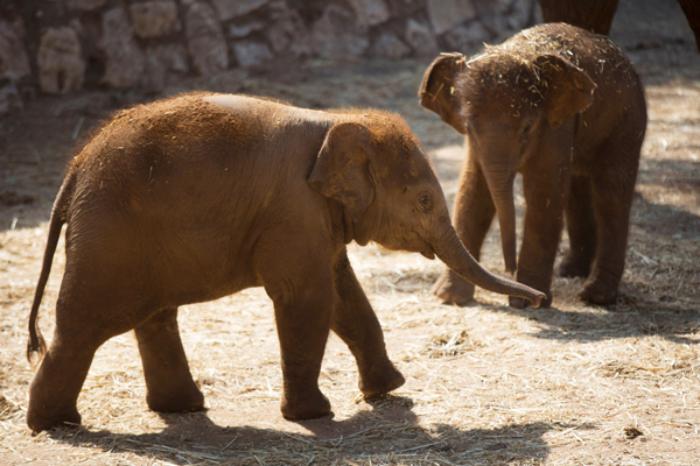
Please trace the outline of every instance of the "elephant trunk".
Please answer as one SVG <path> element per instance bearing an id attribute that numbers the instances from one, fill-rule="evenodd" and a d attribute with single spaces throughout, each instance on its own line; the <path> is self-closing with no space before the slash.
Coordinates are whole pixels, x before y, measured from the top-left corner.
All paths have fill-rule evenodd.
<path id="1" fill-rule="evenodd" d="M 436 254 L 448 267 L 468 281 L 480 287 L 494 292 L 527 299 L 536 307 L 540 306 L 545 294 L 523 284 L 496 276 L 483 268 L 466 249 L 459 239 L 454 229 L 448 223 L 431 243 Z"/>
<path id="2" fill-rule="evenodd" d="M 515 209 L 513 195 L 513 182 L 514 178 L 511 174 L 500 176 L 496 176 L 487 172 L 486 177 L 487 181 L 497 213 L 500 228 L 502 248 L 506 271 L 510 273 L 514 273 L 516 269 L 516 222 Z"/>

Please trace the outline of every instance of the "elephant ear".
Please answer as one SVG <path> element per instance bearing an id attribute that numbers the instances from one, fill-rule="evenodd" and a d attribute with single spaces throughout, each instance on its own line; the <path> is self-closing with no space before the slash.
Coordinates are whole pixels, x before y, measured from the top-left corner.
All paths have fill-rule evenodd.
<path id="1" fill-rule="evenodd" d="M 311 187 L 327 198 L 333 199 L 343 205 L 346 214 L 352 221 L 356 222 L 372 203 L 375 194 L 373 181 L 370 174 L 368 153 L 370 149 L 370 131 L 364 126 L 357 123 L 337 123 L 327 133 L 320 149 L 314 166 L 307 180 Z"/>
<path id="2" fill-rule="evenodd" d="M 547 120 L 551 126 L 556 127 L 560 125 L 569 118 L 584 111 L 592 104 L 594 92 L 597 86 L 586 72 L 569 61 L 557 55 L 543 55 L 536 58 L 534 63 L 540 75 L 547 83 L 548 88 L 546 93 L 545 108 Z"/>
<path id="3" fill-rule="evenodd" d="M 459 132 L 465 135 L 466 129 L 463 119 L 460 114 L 461 103 L 455 92 L 455 82 L 458 76 L 466 67 L 466 58 L 463 54 L 455 52 L 441 53 L 429 66 L 425 72 L 420 86 L 418 95 L 422 106 L 436 113 L 446 122 L 455 128 Z"/>

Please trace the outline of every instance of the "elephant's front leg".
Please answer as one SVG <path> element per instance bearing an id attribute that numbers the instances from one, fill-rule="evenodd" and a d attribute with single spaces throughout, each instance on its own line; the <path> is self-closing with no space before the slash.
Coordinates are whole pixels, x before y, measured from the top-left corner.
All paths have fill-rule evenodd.
<path id="1" fill-rule="evenodd" d="M 282 415 L 289 420 L 300 420 L 321 417 L 331 413 L 329 401 L 321 392 L 318 386 L 318 379 L 328 334 L 333 304 L 332 283 L 329 276 L 329 281 L 307 283 L 308 289 L 300 289 L 292 291 L 291 296 L 275 299 L 275 313 L 277 329 L 280 342 L 283 379 L 283 397 L 281 405 Z"/>
<path id="2" fill-rule="evenodd" d="M 283 379 L 283 393 L 280 411 L 287 420 L 300 420 L 321 417 L 331 413 L 329 400 L 320 392 L 318 381 L 323 355 L 330 328 L 330 324 L 335 298 L 332 254 L 323 247 L 321 238 L 297 235 L 305 240 L 290 245 L 290 239 L 295 237 L 282 229 L 277 233 L 259 241 L 260 254 L 256 260 L 257 273 L 274 304 L 276 324 L 280 344 Z M 303 245 L 314 245 L 317 250 L 311 250 Z"/>
<path id="3" fill-rule="evenodd" d="M 636 178 L 637 166 L 612 166 L 603 168 L 597 173 L 593 183 L 593 204 L 597 219 L 597 236 L 596 253 L 591 272 L 584 289 L 580 295 L 585 302 L 600 305 L 609 305 L 616 304 L 619 284 L 623 274 L 627 245 L 630 211 L 633 198 Z M 628 158 L 635 159 L 634 150 L 639 151 L 639 146 L 625 149 L 632 153 Z"/>
<path id="4" fill-rule="evenodd" d="M 495 208 L 481 168 L 474 157 L 470 154 L 463 170 L 454 206 L 454 225 L 459 237 L 469 252 L 478 260 L 483 242 L 494 216 Z M 444 271 L 433 287 L 433 291 L 444 303 L 451 304 L 464 305 L 472 301 L 474 296 L 474 285 L 466 281 L 450 269 Z"/>
<path id="5" fill-rule="evenodd" d="M 345 252 L 343 252 L 337 262 L 335 268 L 335 282 L 338 298 L 331 321 L 331 327 L 349 347 L 357 362 L 360 374 L 360 380 L 359 387 L 365 397 L 370 398 L 384 394 L 399 387 L 404 384 L 405 380 L 401 373 L 397 370 L 389 359 L 386 350 L 382 331 L 377 318 L 369 302 L 356 277 Z"/>
<path id="6" fill-rule="evenodd" d="M 565 194 L 568 186 L 561 186 L 562 182 L 554 177 L 543 176 L 541 172 L 536 176 L 529 176 L 524 173 L 523 180 L 526 207 L 525 221 L 522 244 L 517 267 L 517 281 L 543 291 L 547 291 L 547 298 L 542 304 L 545 308 L 551 304 L 552 297 L 550 288 L 554 263 L 563 225 L 563 210 Z M 509 301 L 511 306 L 522 308 L 527 306 L 527 301 L 520 298 L 511 297 Z"/>
<path id="7" fill-rule="evenodd" d="M 162 412 L 181 412 L 196 411 L 204 409 L 203 395 L 194 382 L 191 375 L 180 337 L 177 320 L 177 308 L 160 310 L 142 324 L 135 328 L 135 332 L 142 360 L 147 389 L 147 403 L 152 410 Z"/>

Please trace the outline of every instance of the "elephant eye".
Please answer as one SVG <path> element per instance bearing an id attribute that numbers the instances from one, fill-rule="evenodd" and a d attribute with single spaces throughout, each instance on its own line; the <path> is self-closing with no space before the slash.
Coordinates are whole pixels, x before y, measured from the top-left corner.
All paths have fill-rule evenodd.
<path id="1" fill-rule="evenodd" d="M 524 136 L 528 135 L 532 127 L 531 123 L 526 123 L 528 124 L 525 124 L 521 131 L 522 135 Z"/>
<path id="2" fill-rule="evenodd" d="M 432 208 L 433 205 L 432 198 L 429 193 L 421 193 L 418 197 L 418 202 L 420 210 L 425 213 L 429 212 Z"/>

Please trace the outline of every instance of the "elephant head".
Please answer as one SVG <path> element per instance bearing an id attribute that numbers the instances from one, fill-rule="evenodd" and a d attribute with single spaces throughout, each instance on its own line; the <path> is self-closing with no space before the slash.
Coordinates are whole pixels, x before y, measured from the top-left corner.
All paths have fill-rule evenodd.
<path id="1" fill-rule="evenodd" d="M 427 158 L 406 123 L 397 116 L 385 113 L 369 113 L 356 116 L 347 121 L 338 121 L 329 129 L 308 179 L 310 186 L 324 196 L 334 201 L 342 210 L 345 238 L 346 243 L 353 240 L 362 245 L 372 240 L 387 248 L 418 252 L 428 258 L 438 257 L 449 267 L 470 282 L 491 291 L 526 298 L 538 307 L 545 297 L 543 293 L 516 282 L 498 277 L 483 269 L 463 246 L 451 224 L 443 192 Z"/>
<path id="2" fill-rule="evenodd" d="M 517 171 L 532 159 L 554 166 L 569 163 L 573 139 L 574 116 L 590 106 L 596 86 L 587 73 L 566 59 L 554 54 L 539 55 L 532 59 L 527 59 L 506 49 L 499 53 L 496 47 L 471 60 L 459 53 L 449 53 L 438 56 L 425 72 L 419 91 L 421 105 L 437 114 L 460 133 L 467 135 L 470 156 L 475 158 L 483 172 L 494 204 L 500 225 L 502 245 L 506 269 L 511 272 L 516 269 L 516 238 L 513 181 Z M 556 147 L 566 147 L 566 160 L 561 160 L 561 153 Z"/>

